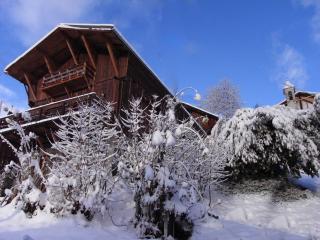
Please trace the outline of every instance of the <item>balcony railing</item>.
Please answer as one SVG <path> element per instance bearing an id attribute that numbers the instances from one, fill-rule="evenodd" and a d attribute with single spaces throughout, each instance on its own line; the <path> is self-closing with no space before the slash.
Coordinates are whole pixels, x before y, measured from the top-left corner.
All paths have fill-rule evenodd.
<path id="1" fill-rule="evenodd" d="M 80 104 L 84 103 L 88 103 L 90 104 L 93 100 L 97 98 L 96 93 L 92 92 L 87 94 L 63 100 L 50 103 L 37 107 L 27 110 L 31 116 L 31 120 L 28 122 L 36 122 L 41 120 L 48 119 L 52 117 L 66 114 L 70 109 L 76 110 Z M 27 121 L 22 118 L 21 114 L 13 114 L 0 118 L 0 129 L 6 129 L 8 126 L 6 119 L 7 118 L 14 120 L 21 124 L 27 123 Z"/>
<path id="2" fill-rule="evenodd" d="M 87 81 L 91 81 L 94 77 L 95 73 L 93 69 L 85 63 L 81 65 L 71 68 L 69 68 L 64 71 L 60 71 L 55 73 L 48 76 L 43 77 L 42 82 L 42 89 L 46 90 L 47 89 L 54 87 L 54 86 L 69 82 L 74 80 L 83 78 Z"/>

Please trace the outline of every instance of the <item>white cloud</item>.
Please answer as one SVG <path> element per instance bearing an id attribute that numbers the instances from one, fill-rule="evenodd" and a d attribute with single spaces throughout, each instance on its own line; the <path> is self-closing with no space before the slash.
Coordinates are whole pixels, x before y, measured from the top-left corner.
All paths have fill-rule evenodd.
<path id="1" fill-rule="evenodd" d="M 58 24 L 62 22 L 86 22 L 91 23 L 96 22 L 109 23 L 113 23 L 123 28 L 132 26 L 136 20 L 142 20 L 147 25 L 157 20 L 161 20 L 162 14 L 162 2 L 159 0 L 150 0 L 146 1 L 136 0 L 124 0 L 120 1 L 116 0 L 66 0 L 62 1 L 54 0 L 21 0 L 9 1 L 0 2 L 0 8 L 3 8 L 3 13 L 7 15 L 7 24 L 13 25 L 12 29 L 20 39 L 24 45 L 29 46 L 51 29 Z"/>
<path id="2" fill-rule="evenodd" d="M 8 1 L 1 7 L 6 7 L 8 16 L 9 23 L 13 23 L 14 27 L 13 30 L 17 33 L 21 40 L 25 45 L 29 45 L 39 38 L 56 25 L 61 22 L 70 22 L 77 21 L 86 17 L 86 13 L 90 12 L 98 1 L 90 0 L 66 0 L 62 1 L 52 0 L 18 0 L 14 1 Z"/>
<path id="3" fill-rule="evenodd" d="M 15 95 L 15 93 L 13 91 L 1 84 L 0 85 L 0 96 L 5 96 L 10 97 Z"/>
<path id="4" fill-rule="evenodd" d="M 278 47 L 278 52 L 277 50 L 275 54 L 276 60 L 276 70 L 273 78 L 278 84 L 282 86 L 284 82 L 288 80 L 294 84 L 299 88 L 303 88 L 305 86 L 306 82 L 309 78 L 305 66 L 305 62 L 304 58 L 297 50 L 290 46 L 286 44 L 287 45 L 282 45 Z"/>
<path id="5" fill-rule="evenodd" d="M 300 3 L 305 7 L 311 7 L 314 9 L 314 13 L 311 20 L 312 35 L 315 41 L 315 42 L 320 43 L 320 0 L 300 0 Z"/>

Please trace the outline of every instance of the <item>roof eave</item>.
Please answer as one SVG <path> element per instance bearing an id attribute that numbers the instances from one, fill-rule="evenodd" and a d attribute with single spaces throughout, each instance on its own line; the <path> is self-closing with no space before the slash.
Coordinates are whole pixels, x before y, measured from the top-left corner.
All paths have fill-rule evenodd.
<path id="1" fill-rule="evenodd" d="M 35 48 L 53 33 L 57 30 L 60 29 L 87 29 L 89 28 L 84 26 L 99 27 L 99 28 L 106 27 L 100 30 L 108 31 L 113 30 L 114 26 L 113 24 L 88 24 L 68 23 L 62 23 L 60 24 L 59 24 L 55 27 L 49 32 L 25 51 L 19 56 L 14 60 L 7 65 L 4 70 L 4 73 L 9 74 L 8 70 L 11 67 Z"/>
<path id="2" fill-rule="evenodd" d="M 184 106 L 185 105 L 198 110 L 202 112 L 212 116 L 213 117 L 217 117 L 215 118 L 219 119 L 219 116 L 204 109 L 191 104 L 183 101 L 181 102 Z"/>
<path id="3" fill-rule="evenodd" d="M 4 70 L 4 73 L 8 74 L 8 69 L 11 67 L 21 59 L 25 56 L 38 45 L 42 42 L 49 36 L 54 32 L 61 26 L 59 25 L 58 25 L 54 28 L 43 37 L 30 47 L 24 52 L 14 60 L 7 65 Z"/>

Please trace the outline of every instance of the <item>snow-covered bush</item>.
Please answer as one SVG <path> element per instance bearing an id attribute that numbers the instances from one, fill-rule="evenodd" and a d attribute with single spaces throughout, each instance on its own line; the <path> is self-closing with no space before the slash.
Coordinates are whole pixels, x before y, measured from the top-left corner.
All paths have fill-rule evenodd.
<path id="1" fill-rule="evenodd" d="M 81 105 L 77 111 L 70 111 L 67 117 L 60 117 L 56 123 L 58 130 L 55 135 L 51 148 L 47 153 L 51 161 L 50 171 L 48 175 L 48 183 L 47 185 L 49 201 L 52 206 L 52 211 L 56 212 L 60 214 L 81 212 L 90 220 L 95 214 L 104 212 L 108 195 L 112 190 L 116 179 L 112 175 L 114 163 L 114 156 L 117 149 L 117 142 L 119 131 L 119 127 L 112 117 L 112 113 L 113 109 L 111 103 L 104 103 L 99 100 L 91 104 Z"/>
<path id="2" fill-rule="evenodd" d="M 17 134 L 20 140 L 19 146 L 16 146 L 0 133 L 0 139 L 9 146 L 17 158 L 17 162 L 13 161 L 6 165 L 2 174 L 4 178 L 3 181 L 8 180 L 10 184 L 9 188 L 5 190 L 6 199 L 10 200 L 15 197 L 17 205 L 27 213 L 31 215 L 37 207 L 43 207 L 43 202 L 39 198 L 44 190 L 45 179 L 40 168 L 41 154 L 36 140 L 37 136 L 32 132 L 27 131 L 15 120 L 8 118 L 6 120 L 9 128 Z M 31 120 L 28 113 L 21 113 L 21 115 L 25 121 Z"/>
<path id="3" fill-rule="evenodd" d="M 225 176 L 223 162 L 218 162 L 214 152 L 210 147 L 212 142 L 200 135 L 194 128 L 194 119 L 182 121 L 175 118 L 179 104 L 175 100 L 168 97 L 161 99 L 154 97 L 153 101 L 145 103 L 141 98 L 130 101 L 128 109 L 122 109 L 120 120 L 116 118 L 113 112 L 112 104 L 100 101 L 81 105 L 76 110 L 72 110 L 66 115 L 60 117 L 56 122 L 57 131 L 53 135 L 53 140 L 49 149 L 42 149 L 41 155 L 36 144 L 36 138 L 34 134 L 26 134 L 19 124 L 13 121 L 9 122 L 11 127 L 16 129 L 22 140 L 21 147 L 17 149 L 1 135 L 3 140 L 7 142 L 17 155 L 20 162 L 9 164 L 6 168 L 23 180 L 17 184 L 18 190 L 13 189 L 5 191 L 8 196 L 12 196 L 18 192 L 19 199 L 28 204 L 29 209 L 33 210 L 37 207 L 47 205 L 52 212 L 61 215 L 81 212 L 90 220 L 94 216 L 106 213 L 110 195 L 115 188 L 115 184 L 120 180 L 119 186 L 125 185 L 134 191 L 135 211 L 134 223 L 141 237 L 177 236 L 186 238 L 191 235 L 194 221 L 205 216 L 206 208 L 202 201 L 207 187 Z M 39 166 L 39 160 L 42 153 L 46 154 L 46 176 L 43 175 Z M 43 194 L 37 186 L 39 185 L 34 176 L 40 177 Z"/>
<path id="4" fill-rule="evenodd" d="M 129 109 L 123 109 L 121 121 L 124 127 L 123 131 L 129 134 L 123 134 L 121 149 L 118 153 L 118 169 L 120 175 L 134 191 L 136 208 L 135 219 L 135 224 L 141 237 L 156 237 L 172 235 L 180 236 L 191 234 L 194 219 L 204 217 L 205 210 L 201 204 L 202 195 L 206 185 L 218 178 L 214 167 L 210 173 L 210 165 L 214 160 L 209 158 L 204 138 L 192 128 L 193 121 L 178 122 L 175 115 L 177 104 L 174 99 L 166 98 L 160 100 L 155 99 L 147 106 L 141 99 L 131 100 Z"/>
<path id="5" fill-rule="evenodd" d="M 317 174 L 319 169 L 320 149 L 319 142 L 320 138 L 319 95 L 318 95 L 315 102 L 314 109 L 306 110 L 297 110 L 282 106 L 268 107 L 261 107 L 254 109 L 239 109 L 229 121 L 221 120 L 215 127 L 211 136 L 212 146 L 219 149 L 220 157 L 226 159 L 228 165 L 235 177 L 255 177 L 253 178 L 276 176 L 285 176 L 288 174 L 295 176 L 299 176 L 301 170 L 308 174 L 313 175 Z"/>

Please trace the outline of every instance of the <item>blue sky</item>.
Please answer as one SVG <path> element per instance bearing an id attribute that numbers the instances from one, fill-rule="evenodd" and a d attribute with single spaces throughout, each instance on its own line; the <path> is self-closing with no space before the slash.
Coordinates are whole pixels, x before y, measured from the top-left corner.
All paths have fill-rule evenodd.
<path id="1" fill-rule="evenodd" d="M 50 0 L 0 0 L 0 68 L 2 69 L 56 25 L 62 22 L 114 23 L 117 27 L 169 88 L 179 90 L 189 86 L 197 88 L 203 96 L 208 89 L 226 77 L 239 87 L 244 106 L 271 105 L 282 100 L 282 85 L 285 80 L 290 80 L 301 90 L 320 91 L 320 0 L 270 0 L 266 1 L 252 0 L 237 1 L 233 0 L 169 0 L 165 1 L 151 0 L 66 0 L 62 1 Z M 19 108 L 25 108 L 27 102 L 24 88 L 19 82 L 0 72 L 0 99 L 12 104 Z"/>

